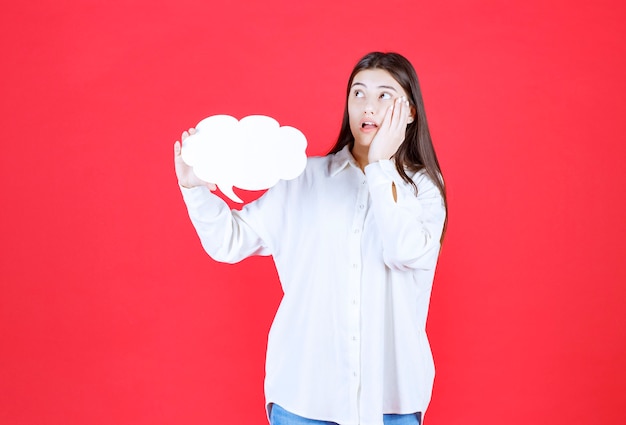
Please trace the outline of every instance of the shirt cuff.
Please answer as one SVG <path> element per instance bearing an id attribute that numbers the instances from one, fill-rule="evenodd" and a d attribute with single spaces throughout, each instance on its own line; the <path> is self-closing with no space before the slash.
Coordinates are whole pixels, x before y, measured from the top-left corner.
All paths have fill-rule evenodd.
<path id="1" fill-rule="evenodd" d="M 184 201 L 188 208 L 195 209 L 202 208 L 202 210 L 210 215 L 211 213 L 216 214 L 220 211 L 220 206 L 222 202 L 215 202 L 215 200 L 221 201 L 221 198 L 214 194 L 205 186 L 198 186 L 191 188 L 186 188 L 179 185 Z"/>
<path id="2" fill-rule="evenodd" d="M 394 162 L 391 160 L 380 160 L 378 161 L 367 165 L 364 169 L 367 178 L 368 184 L 372 187 L 384 184 L 388 184 L 396 180 L 394 177 L 398 175 Z"/>

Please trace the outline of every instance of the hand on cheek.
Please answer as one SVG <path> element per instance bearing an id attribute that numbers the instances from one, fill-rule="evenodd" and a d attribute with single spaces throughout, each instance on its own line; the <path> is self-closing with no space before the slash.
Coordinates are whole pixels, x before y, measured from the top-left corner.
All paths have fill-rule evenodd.
<path id="1" fill-rule="evenodd" d="M 368 155 L 368 162 L 370 163 L 382 160 L 390 159 L 395 153 L 404 140 L 411 110 L 408 100 L 404 97 L 400 97 L 395 99 L 393 103 L 387 110 L 382 123 L 370 145 Z"/>

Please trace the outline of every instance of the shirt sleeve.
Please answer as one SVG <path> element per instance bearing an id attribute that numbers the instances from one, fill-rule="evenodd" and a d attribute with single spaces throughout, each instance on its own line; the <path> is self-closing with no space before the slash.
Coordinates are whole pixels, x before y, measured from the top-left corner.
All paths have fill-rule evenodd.
<path id="1" fill-rule="evenodd" d="M 418 195 L 415 195 L 413 186 L 405 182 L 397 171 L 392 160 L 383 160 L 368 165 L 365 167 L 372 203 L 374 217 L 383 241 L 383 255 L 386 266 L 394 270 L 433 269 L 436 265 L 440 247 L 440 240 L 446 215 L 443 199 L 438 189 L 425 173 L 417 173 L 413 178 L 418 188 Z M 394 200 L 392 188 L 395 183 L 397 200 Z"/>
<path id="2" fill-rule="evenodd" d="M 236 263 L 251 255 L 270 255 L 269 249 L 254 227 L 252 220 L 248 220 L 242 212 L 230 209 L 224 201 L 205 187 L 186 188 L 180 187 L 192 223 L 206 252 L 216 261 L 231 263 Z"/>

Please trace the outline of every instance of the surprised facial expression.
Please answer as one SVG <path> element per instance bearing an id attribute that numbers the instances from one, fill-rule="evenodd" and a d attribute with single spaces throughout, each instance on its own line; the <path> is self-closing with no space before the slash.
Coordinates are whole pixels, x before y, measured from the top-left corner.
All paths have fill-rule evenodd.
<path id="1" fill-rule="evenodd" d="M 402 96 L 409 97 L 401 86 L 387 71 L 380 69 L 367 69 L 357 73 L 353 79 L 348 100 L 348 109 L 350 128 L 355 141 L 355 146 L 369 147 L 381 124 L 388 108 L 392 106 L 395 99 Z"/>

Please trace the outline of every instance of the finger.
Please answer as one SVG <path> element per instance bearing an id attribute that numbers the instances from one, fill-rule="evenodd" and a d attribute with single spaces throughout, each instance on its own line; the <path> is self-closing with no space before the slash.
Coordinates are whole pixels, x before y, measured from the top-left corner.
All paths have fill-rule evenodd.
<path id="1" fill-rule="evenodd" d="M 407 99 L 405 104 L 406 116 L 404 123 L 403 130 L 406 130 L 406 128 L 413 120 L 411 116 L 412 112 L 412 107 L 410 101 Z"/>
<path id="2" fill-rule="evenodd" d="M 406 126 L 408 125 L 408 121 L 410 116 L 410 105 L 409 101 L 408 101 L 405 96 L 404 101 L 403 116 L 401 128 L 403 131 L 406 130 Z"/>
<path id="3" fill-rule="evenodd" d="M 393 118 L 394 108 L 394 104 L 392 103 L 387 109 L 383 118 L 383 120 L 381 124 L 381 128 L 389 129 L 391 127 Z"/>
<path id="4" fill-rule="evenodd" d="M 181 154 L 181 145 L 179 141 L 176 141 L 174 145 L 174 155 L 176 156 L 180 156 Z"/>
<path id="5" fill-rule="evenodd" d="M 393 119 L 394 129 L 398 127 L 398 122 L 401 118 L 402 114 L 402 108 L 403 106 L 402 97 L 398 97 L 400 98 L 395 99 L 394 110 L 394 115 Z"/>
<path id="6" fill-rule="evenodd" d="M 189 131 L 188 131 L 190 135 L 192 135 L 196 133 L 196 129 L 194 128 L 190 128 Z"/>
<path id="7" fill-rule="evenodd" d="M 184 131 L 181 136 L 181 141 L 184 141 L 189 135 L 190 134 L 186 131 Z"/>
<path id="8" fill-rule="evenodd" d="M 408 113 L 409 109 L 408 102 L 404 96 L 399 98 L 397 104 L 396 103 L 397 114 L 395 114 L 395 118 L 394 123 L 395 124 L 394 129 L 399 131 L 403 131 L 406 127 L 408 119 Z"/>
<path id="9" fill-rule="evenodd" d="M 397 98 L 394 103 L 394 116 L 393 125 L 394 129 L 397 129 L 401 124 L 401 122 L 404 116 L 405 111 L 404 96 L 400 96 L 402 97 Z"/>

